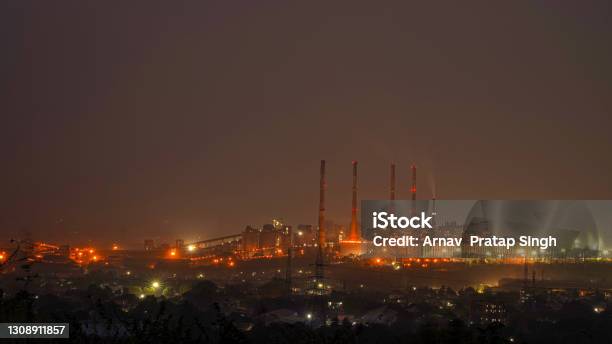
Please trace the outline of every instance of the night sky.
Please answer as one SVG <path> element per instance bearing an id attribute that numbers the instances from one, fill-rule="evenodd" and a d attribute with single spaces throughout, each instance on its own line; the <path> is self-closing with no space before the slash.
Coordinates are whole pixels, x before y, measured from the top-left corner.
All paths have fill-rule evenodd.
<path id="1" fill-rule="evenodd" d="M 388 197 L 388 163 L 397 162 L 399 198 L 409 198 L 409 165 L 414 162 L 419 168 L 419 198 L 430 198 L 434 190 L 439 199 L 612 199 L 612 6 L 609 1 L 568 1 L 444 2 L 431 3 L 354 1 L 186 1 L 96 2 L 72 1 L 3 1 L 0 5 L 0 124 L 0 229 L 4 238 L 29 234 L 38 239 L 75 243 L 90 239 L 100 243 L 115 241 L 139 246 L 144 238 L 191 240 L 240 232 L 247 224 L 260 225 L 277 216 L 292 224 L 317 222 L 319 159 L 328 160 L 328 217 L 344 224 L 350 217 L 351 159 L 360 161 L 360 199 L 379 199 Z"/>

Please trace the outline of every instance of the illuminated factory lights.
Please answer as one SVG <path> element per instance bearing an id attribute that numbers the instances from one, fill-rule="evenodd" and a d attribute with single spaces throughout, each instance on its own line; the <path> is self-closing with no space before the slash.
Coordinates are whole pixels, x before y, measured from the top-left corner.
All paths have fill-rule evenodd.
<path id="1" fill-rule="evenodd" d="M 196 247 L 196 246 L 192 244 L 188 246 L 188 251 L 191 252 L 195 251 Z"/>

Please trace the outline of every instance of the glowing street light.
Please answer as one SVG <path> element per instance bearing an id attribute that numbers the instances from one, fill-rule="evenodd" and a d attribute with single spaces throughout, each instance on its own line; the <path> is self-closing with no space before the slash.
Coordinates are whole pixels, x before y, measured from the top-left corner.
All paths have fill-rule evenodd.
<path id="1" fill-rule="evenodd" d="M 154 289 L 156 289 L 160 287 L 160 283 L 158 281 L 154 281 L 151 283 L 151 287 Z"/>

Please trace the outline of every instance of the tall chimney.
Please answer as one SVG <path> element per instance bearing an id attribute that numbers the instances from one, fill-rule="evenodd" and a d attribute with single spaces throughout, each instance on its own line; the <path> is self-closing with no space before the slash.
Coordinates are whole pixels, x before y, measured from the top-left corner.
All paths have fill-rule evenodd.
<path id="1" fill-rule="evenodd" d="M 416 214 L 416 194 L 417 190 L 416 177 L 416 166 L 412 164 L 411 168 L 412 176 L 412 185 L 410 190 L 411 194 L 411 210 L 412 214 L 410 215 L 415 216 Z"/>
<path id="2" fill-rule="evenodd" d="M 360 239 L 360 236 L 358 228 L 357 219 L 357 161 L 352 161 L 353 173 L 352 196 L 351 222 L 350 225 L 350 229 L 349 240 L 356 241 Z"/>
<path id="3" fill-rule="evenodd" d="M 325 235 L 325 230 L 324 226 L 325 218 L 325 191 L 326 187 L 325 170 L 325 160 L 321 160 L 320 165 L 320 198 L 319 205 L 318 228 L 318 244 L 321 251 L 324 248 L 326 240 Z"/>
<path id="4" fill-rule="evenodd" d="M 412 176 L 411 197 L 412 201 L 416 201 L 417 184 L 416 183 L 416 166 L 414 165 L 411 166 Z"/>
<path id="5" fill-rule="evenodd" d="M 324 226 L 325 218 L 325 207 L 324 207 L 326 183 L 325 178 L 325 160 L 321 160 L 320 171 L 320 192 L 318 228 L 318 242 L 317 253 L 315 263 L 315 270 L 312 289 L 312 292 L 318 295 L 322 295 L 324 291 L 320 286 L 319 288 L 320 283 L 324 278 L 324 249 L 326 240 L 325 237 L 325 230 Z"/>
<path id="6" fill-rule="evenodd" d="M 395 200 L 395 164 L 393 163 L 391 163 L 390 168 L 390 200 Z"/>

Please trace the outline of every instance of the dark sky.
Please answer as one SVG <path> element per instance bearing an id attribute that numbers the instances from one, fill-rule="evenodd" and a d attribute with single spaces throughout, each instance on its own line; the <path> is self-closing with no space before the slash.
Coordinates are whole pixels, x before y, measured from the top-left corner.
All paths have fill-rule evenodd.
<path id="1" fill-rule="evenodd" d="M 47 240 L 79 242 L 86 237 L 98 242 L 119 241 L 139 244 L 144 237 L 194 239 L 238 232 L 247 224 L 261 225 L 278 216 L 293 224 L 317 222 L 319 159 L 328 160 L 329 216 L 339 222 L 349 221 L 351 160 L 360 161 L 360 198 L 386 198 L 389 161 L 397 162 L 399 197 L 408 197 L 410 163 L 419 166 L 419 197 L 429 198 L 434 188 L 440 199 L 612 199 L 612 6 L 609 1 L 549 1 L 467 2 L 280 1 L 152 1 L 131 2 L 43 1 L 3 1 L 0 5 L 0 112 L 3 118 L 0 127 L 0 210 L 0 230 L 10 236 L 31 235 Z"/>

